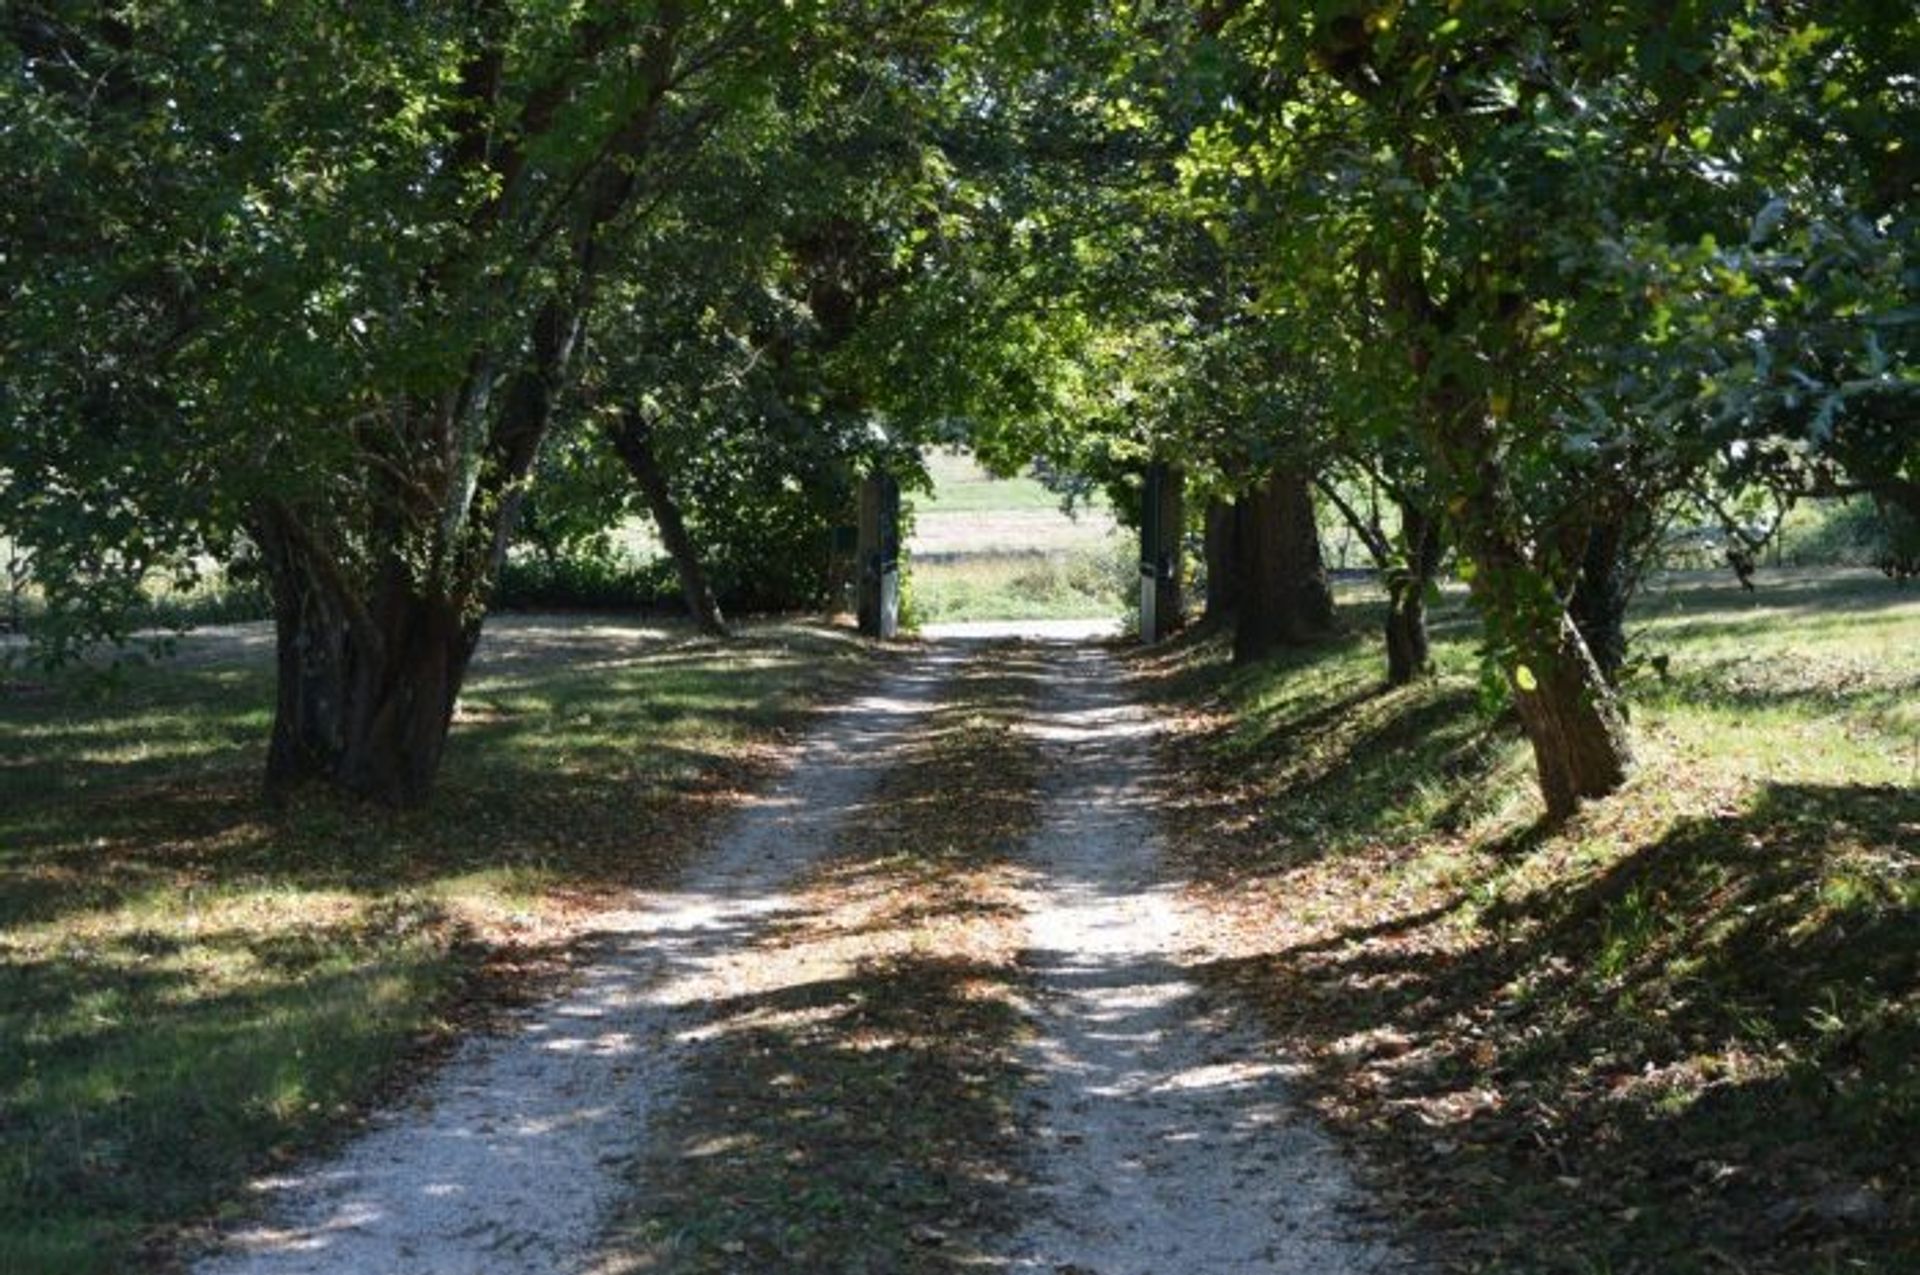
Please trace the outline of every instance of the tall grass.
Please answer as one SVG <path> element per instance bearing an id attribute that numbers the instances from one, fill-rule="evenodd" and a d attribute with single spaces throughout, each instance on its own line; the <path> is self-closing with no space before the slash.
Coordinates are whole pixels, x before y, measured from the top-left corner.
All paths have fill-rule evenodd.
<path id="1" fill-rule="evenodd" d="M 1131 553 L 1111 545 L 1054 554 L 972 554 L 945 559 L 914 559 L 910 565 L 912 618 L 921 623 L 991 620 L 1096 618 L 1121 612 L 1136 570 Z"/>

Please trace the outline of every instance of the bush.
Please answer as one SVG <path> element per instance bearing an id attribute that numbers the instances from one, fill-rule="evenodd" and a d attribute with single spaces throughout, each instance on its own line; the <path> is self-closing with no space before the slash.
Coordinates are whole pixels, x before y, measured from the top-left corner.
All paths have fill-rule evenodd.
<path id="1" fill-rule="evenodd" d="M 152 579 L 128 585 L 122 619 L 125 633 L 188 628 L 199 625 L 240 623 L 269 620 L 273 617 L 272 601 L 264 581 L 250 567 L 231 570 L 212 570 L 198 583 L 185 588 Z M 0 633 L 20 633 L 59 646 L 63 620 L 60 614 L 51 614 L 29 574 L 22 572 L 13 577 L 0 599 Z"/>
<path id="2" fill-rule="evenodd" d="M 783 468 L 778 452 L 762 458 L 741 458 L 736 468 L 722 475 L 700 470 L 683 476 L 682 491 L 689 527 L 721 606 L 732 612 L 776 612 L 815 609 L 828 603 L 834 527 L 855 522 L 855 493 L 850 474 L 830 465 L 797 477 Z"/>
<path id="3" fill-rule="evenodd" d="M 1853 497 L 1845 500 L 1813 504 L 1804 522 L 1797 519 L 1787 527 L 1781 548 L 1782 558 L 1794 566 L 1873 566 L 1898 577 L 1912 576 L 1920 566 L 1920 525 L 1898 508 L 1881 508 L 1867 497 Z"/>
<path id="4" fill-rule="evenodd" d="M 662 558 L 639 564 L 623 553 L 609 550 L 542 555 L 509 555 L 496 585 L 491 605 L 502 610 L 649 610 L 681 607 L 682 602 L 670 562 Z"/>
<path id="5" fill-rule="evenodd" d="M 256 578 L 232 578 L 190 592 L 154 594 L 136 616 L 135 628 L 170 628 L 206 624 L 228 624 L 273 619 L 272 601 L 264 582 Z"/>

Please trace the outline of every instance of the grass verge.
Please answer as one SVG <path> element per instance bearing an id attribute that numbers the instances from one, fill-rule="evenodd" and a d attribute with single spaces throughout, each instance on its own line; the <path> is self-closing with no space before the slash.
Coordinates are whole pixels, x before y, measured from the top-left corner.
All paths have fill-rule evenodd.
<path id="1" fill-rule="evenodd" d="M 1750 595 L 1717 583 L 1675 582 L 1649 596 L 1637 615 L 1641 652 L 1665 657 L 1666 675 L 1643 674 L 1632 694 L 1640 770 L 1626 790 L 1554 831 L 1539 826 L 1527 751 L 1509 722 L 1480 708 L 1471 626 L 1458 612 L 1440 615 L 1439 675 L 1413 688 L 1383 690 L 1372 611 L 1357 607 L 1350 638 L 1248 670 L 1230 670 L 1216 645 L 1193 645 L 1148 666 L 1185 717 L 1172 746 L 1202 780 L 1177 800 L 1178 844 L 1212 924 L 1210 978 L 1255 1002 L 1302 1055 L 1318 1112 L 1372 1163 L 1384 1206 L 1408 1214 L 1446 1270 L 1613 1273 L 1905 1271 L 1920 1263 L 1915 1147 L 1920 1134 L 1920 596 L 1872 576 L 1791 576 Z"/>
<path id="2" fill-rule="evenodd" d="M 767 626 L 725 646 L 692 640 L 676 629 L 514 618 L 491 624 L 431 809 L 398 815 L 347 806 L 317 794 L 276 812 L 257 795 L 272 693 L 265 645 L 255 630 L 189 640 L 176 663 L 122 670 L 114 687 L 83 673 L 0 686 L 0 1271 L 124 1271 L 141 1250 L 163 1262 L 179 1225 L 233 1208 L 246 1177 L 352 1127 L 354 1114 L 408 1074 L 410 1063 L 534 976 L 560 971 L 575 924 L 627 884 L 669 877 L 697 847 L 704 816 L 751 782 L 807 706 L 862 676 L 866 647 L 818 629 Z"/>
<path id="3" fill-rule="evenodd" d="M 988 620 L 1073 619 L 1111 616 L 1120 611 L 1126 585 L 1133 579 L 1131 557 L 1109 546 L 1048 555 L 976 553 L 944 560 L 917 560 L 912 563 L 909 590 L 911 616 L 918 624 Z"/>
<path id="4" fill-rule="evenodd" d="M 1013 729 L 1030 684 L 1004 658 L 987 658 L 961 672 L 925 734 L 910 745 L 832 857 L 809 876 L 794 910 L 720 976 L 713 1017 L 675 1105 L 659 1118 L 631 1212 L 618 1228 L 612 1271 L 709 1272 L 755 1271 L 938 1272 L 971 1269 L 984 1260 L 978 1244 L 1011 1222 L 1018 1142 L 1013 1125 L 1019 1012 L 1017 958 L 1023 935 L 1012 857 L 1035 820 L 1037 806 L 1034 746 Z"/>

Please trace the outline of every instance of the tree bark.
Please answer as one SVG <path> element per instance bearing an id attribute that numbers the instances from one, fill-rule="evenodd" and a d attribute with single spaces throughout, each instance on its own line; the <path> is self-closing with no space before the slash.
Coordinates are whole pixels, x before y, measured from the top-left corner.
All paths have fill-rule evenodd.
<path id="1" fill-rule="evenodd" d="M 1509 497 L 1490 393 L 1460 380 L 1442 357 L 1467 298 L 1457 297 L 1444 307 L 1435 302 L 1415 265 L 1388 274 L 1388 300 L 1406 323 L 1408 355 L 1422 384 L 1417 431 L 1437 477 L 1445 481 L 1456 542 L 1471 564 L 1470 586 L 1492 646 L 1506 663 L 1517 710 L 1531 747 L 1549 819 L 1570 816 L 1581 799 L 1608 795 L 1624 783 L 1633 762 L 1629 738 L 1617 700 L 1563 604 L 1553 579 L 1527 554 L 1526 520 Z"/>
<path id="2" fill-rule="evenodd" d="M 718 638 L 730 635 L 725 619 L 653 445 L 654 427 L 639 410 L 628 408 L 609 427 L 614 447 L 640 488 L 664 546 L 675 565 L 689 614 L 701 631 Z"/>
<path id="3" fill-rule="evenodd" d="M 1413 587 L 1389 584 L 1389 605 L 1384 625 L 1384 634 L 1388 667 L 1388 685 L 1403 686 L 1431 671 L 1430 643 L 1425 621 L 1424 602 Z"/>
<path id="4" fill-rule="evenodd" d="M 1630 598 L 1627 555 L 1628 529 L 1626 516 L 1608 515 L 1589 527 L 1580 559 L 1578 575 L 1569 602 L 1569 614 L 1591 654 L 1596 667 L 1608 684 L 1616 686 L 1627 655 L 1626 613 Z"/>
<path id="5" fill-rule="evenodd" d="M 1440 522 L 1411 500 L 1397 500 L 1401 521 L 1401 535 L 1406 547 L 1406 562 L 1385 572 L 1389 601 L 1385 627 L 1389 685 L 1401 686 L 1431 671 L 1430 641 L 1426 623 L 1426 594 L 1438 570 L 1445 546 Z"/>
<path id="6" fill-rule="evenodd" d="M 1511 529 L 1519 522 L 1504 505 L 1496 451 L 1485 437 L 1473 444 L 1477 426 L 1457 420 L 1442 441 L 1442 453 L 1450 457 L 1461 496 L 1453 502 L 1457 538 L 1473 567 L 1470 586 L 1494 648 L 1503 653 L 1519 716 L 1533 752 L 1542 795 L 1550 818 L 1558 821 L 1572 814 L 1581 799 L 1605 796 L 1623 784 L 1632 766 L 1630 742 L 1617 699 L 1548 576 L 1529 559 Z"/>
<path id="7" fill-rule="evenodd" d="M 638 169 L 669 91 L 685 10 L 671 2 L 658 8 L 630 60 L 638 94 L 605 140 L 601 162 L 580 190 L 537 226 L 514 220 L 532 208 L 523 185 L 528 152 L 493 133 L 502 46 L 492 41 L 471 56 L 462 79 L 481 91 L 448 151 L 451 163 L 491 178 L 498 194 L 475 212 L 471 227 L 481 238 L 501 226 L 566 236 L 568 266 L 519 333 L 475 342 L 455 387 L 398 404 L 380 427 L 356 438 L 364 453 L 335 496 L 296 509 L 269 498 L 253 512 L 276 614 L 279 685 L 267 778 L 272 793 L 310 779 L 324 781 L 347 793 L 402 806 L 420 804 L 430 795 L 457 699 L 525 491 L 526 479 L 567 383 L 606 254 L 601 236 L 631 202 Z M 539 139 L 565 94 L 558 80 L 550 93 L 538 89 L 521 109 L 520 139 Z M 460 253 L 423 272 L 421 285 L 432 290 L 463 274 Z M 599 55 L 615 32 L 610 25 L 582 23 L 582 57 Z"/>
<path id="8" fill-rule="evenodd" d="M 475 449 L 470 481 L 457 448 L 437 474 L 410 477 L 397 463 L 377 473 L 367 507 L 359 576 L 349 573 L 327 537 L 315 533 L 299 511 L 269 498 L 253 518 L 275 609 L 278 689 L 266 780 L 270 795 L 316 779 L 348 794 L 399 807 L 421 805 L 429 798 L 464 677 L 478 641 L 488 594 L 506 553 L 530 471 L 579 342 L 588 296 L 585 290 L 546 301 L 533 317 L 528 362 L 505 379 L 495 407 L 485 359 L 477 359 L 466 385 L 437 418 L 443 438 L 456 439 L 472 416 L 491 424 Z M 315 524 L 347 538 L 338 512 L 311 508 Z"/>
<path id="9" fill-rule="evenodd" d="M 306 782 L 321 781 L 349 794 L 398 807 L 417 805 L 428 798 L 443 751 L 459 689 L 480 633 L 479 622 L 449 597 L 425 594 L 408 586 L 403 571 L 391 571 L 368 603 L 362 605 L 325 555 L 283 511 L 263 518 L 255 528 L 269 579 L 276 621 L 277 698 L 267 769 L 268 792 L 278 796 Z"/>
<path id="10" fill-rule="evenodd" d="M 1234 508 L 1231 503 L 1216 499 L 1208 501 L 1205 518 L 1204 553 L 1206 568 L 1205 620 L 1209 626 L 1217 627 L 1225 623 L 1237 605 L 1238 568 L 1236 550 L 1237 528 Z"/>
<path id="11" fill-rule="evenodd" d="M 1238 604 L 1234 635 L 1234 661 L 1241 664 L 1260 658 L 1281 646 L 1309 643 L 1332 630 L 1333 600 L 1321 551 L 1309 477 L 1298 467 L 1280 466 L 1269 475 L 1265 483 L 1242 495 L 1235 505 Z"/>
<path id="12" fill-rule="evenodd" d="M 1573 622 L 1562 613 L 1556 640 L 1549 649 L 1547 634 L 1535 634 L 1531 651 L 1523 650 L 1515 672 L 1515 703 L 1535 755 L 1539 781 L 1550 819 L 1560 820 L 1572 814 L 1581 799 L 1609 795 L 1627 780 L 1632 758 L 1624 721 L 1613 696 Z M 1527 669 L 1534 684 L 1530 689 L 1519 669 Z"/>

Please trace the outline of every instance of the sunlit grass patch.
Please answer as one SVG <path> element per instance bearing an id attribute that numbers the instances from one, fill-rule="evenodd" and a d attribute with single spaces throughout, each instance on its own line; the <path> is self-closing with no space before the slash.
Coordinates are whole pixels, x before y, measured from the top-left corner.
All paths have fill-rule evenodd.
<path id="1" fill-rule="evenodd" d="M 699 849 L 700 812 L 719 808 L 756 776 L 771 743 L 817 699 L 861 676 L 867 649 L 838 635 L 799 626 L 765 626 L 724 647 L 663 631 L 520 619 L 494 625 L 461 710 L 433 806 L 411 813 L 369 811 L 311 792 L 276 811 L 257 792 L 272 688 L 259 644 L 189 644 L 182 663 L 124 670 L 117 689 L 81 673 L 0 692 L 0 1271 L 116 1271 L 155 1229 L 203 1217 L 233 1198 L 246 1177 L 334 1132 L 427 1046 L 510 989 L 492 976 L 543 969 L 541 953 L 566 938 L 574 921 L 629 884 L 662 878 Z"/>
<path id="2" fill-rule="evenodd" d="M 914 498 L 917 512 L 936 514 L 987 512 L 1010 510 L 1051 510 L 1059 507 L 1062 498 L 1032 477 L 995 478 L 966 455 L 938 452 L 927 458 L 934 485 L 933 492 Z"/>
<path id="3" fill-rule="evenodd" d="M 1116 553 L 1107 549 L 1086 549 L 1060 554 L 976 554 L 939 561 L 917 561 L 912 565 L 911 594 L 912 615 L 921 624 L 1001 619 L 1065 619 L 1110 617 L 1121 611 L 1127 576 L 1115 566 Z"/>
<path id="4" fill-rule="evenodd" d="M 1205 708 L 1177 747 L 1214 759 L 1212 780 L 1184 803 L 1182 847 L 1215 920 L 1216 976 L 1265 1006 L 1310 1056 L 1320 1110 L 1390 1168 L 1379 1185 L 1444 1232 L 1453 1259 L 1503 1271 L 1901 1270 L 1919 1221 L 1910 1149 L 1920 1132 L 1920 777 L 1911 704 L 1920 681 L 1920 597 L 1875 577 L 1794 575 L 1773 595 L 1696 579 L 1672 582 L 1639 609 L 1638 666 L 1628 686 L 1641 765 L 1627 788 L 1556 830 L 1537 825 L 1529 759 L 1511 724 L 1480 707 L 1469 629 L 1443 626 L 1438 677 L 1423 687 L 1384 692 L 1372 633 L 1234 673 L 1190 654 L 1180 694 Z"/>

